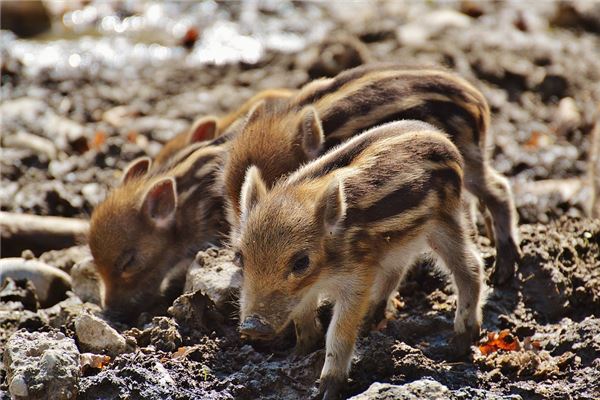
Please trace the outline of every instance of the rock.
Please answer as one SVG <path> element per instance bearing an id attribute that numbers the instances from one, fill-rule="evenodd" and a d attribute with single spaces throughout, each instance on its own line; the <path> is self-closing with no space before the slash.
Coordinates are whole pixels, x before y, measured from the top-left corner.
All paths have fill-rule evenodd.
<path id="1" fill-rule="evenodd" d="M 58 331 L 29 333 L 25 331 L 18 331 L 10 337 L 6 345 L 3 358 L 4 365 L 7 375 L 6 379 L 11 396 L 15 399 L 74 399 L 77 395 L 77 386 L 80 375 L 79 360 L 80 355 L 74 341 Z"/>
<path id="2" fill-rule="evenodd" d="M 179 348 L 182 344 L 182 338 L 178 330 L 179 326 L 173 319 L 165 317 L 154 317 L 150 328 L 144 331 L 144 334 L 149 335 L 149 344 L 153 345 L 156 349 L 167 352 L 173 352 Z"/>
<path id="3" fill-rule="evenodd" d="M 568 93 L 570 84 L 568 79 L 564 75 L 560 73 L 553 73 L 551 72 L 546 74 L 542 80 L 534 89 L 540 93 L 543 100 L 548 101 L 554 98 L 558 99 L 564 97 Z"/>
<path id="4" fill-rule="evenodd" d="M 467 387 L 456 390 L 450 390 L 444 385 L 434 380 L 425 378 L 401 385 L 396 385 L 376 382 L 371 385 L 367 391 L 352 397 L 348 400 L 414 400 L 427 399 L 434 400 L 451 399 L 490 400 L 500 400 L 507 399 L 516 400 L 521 399 L 521 396 L 515 395 L 500 395 L 481 389 Z"/>
<path id="5" fill-rule="evenodd" d="M 179 297 L 174 301 L 172 306 L 168 310 L 168 314 L 174 318 L 179 325 L 191 330 L 208 331 L 220 331 L 220 326 L 223 322 L 223 317 L 215 310 L 215 306 L 209 298 L 199 290 L 193 293 L 187 293 Z"/>
<path id="6" fill-rule="evenodd" d="M 451 392 L 447 387 L 431 379 L 426 378 L 402 385 L 395 385 L 384 383 L 373 383 L 368 390 L 356 396 L 351 397 L 352 400 L 401 400 L 438 399 L 440 400 L 449 398 Z"/>
<path id="7" fill-rule="evenodd" d="M 20 131 L 14 135 L 8 136 L 3 140 L 4 146 L 8 147 L 29 149 L 38 154 L 44 155 L 46 157 L 50 160 L 55 159 L 57 155 L 57 150 L 53 143 L 48 139 L 22 131 Z"/>
<path id="8" fill-rule="evenodd" d="M 25 279 L 31 281 L 35 287 L 36 292 L 42 308 L 49 307 L 66 298 L 66 292 L 71 289 L 71 279 L 69 275 L 62 271 L 40 261 L 32 260 L 26 260 L 22 258 L 6 258 L 0 260 L 0 282 L 9 277 L 16 280 L 20 280 Z"/>
<path id="9" fill-rule="evenodd" d="M 101 305 L 100 278 L 96 270 L 92 257 L 88 257 L 74 265 L 75 266 L 71 269 L 71 273 L 73 292 L 84 302 L 88 302 Z"/>
<path id="10" fill-rule="evenodd" d="M 233 301 L 237 298 L 241 286 L 242 280 L 241 270 L 233 262 L 234 254 L 230 250 L 212 248 L 205 251 L 198 252 L 195 260 L 188 271 L 184 291 L 185 293 L 200 291 L 206 294 L 219 310 L 225 313 L 234 311 Z"/>
<path id="11" fill-rule="evenodd" d="M 554 16 L 552 17 L 551 22 L 556 26 L 579 29 L 583 29 L 591 32 L 600 33 L 600 6 L 597 2 L 582 0 L 576 0 L 578 1 L 559 2 Z"/>
<path id="12" fill-rule="evenodd" d="M 80 314 L 85 313 L 97 315 L 101 314 L 102 310 L 98 305 L 91 303 L 84 303 L 77 296 L 73 296 L 43 311 L 47 315 L 50 326 L 58 329 L 67 326 L 72 326 L 75 320 Z"/>
<path id="13" fill-rule="evenodd" d="M 456 28 L 467 29 L 471 24 L 471 18 L 457 11 L 449 9 L 441 9 L 424 15 L 413 21 L 398 28 L 397 35 L 400 42 L 405 45 L 417 47 L 426 44 L 429 38 L 437 35 L 450 28 Z"/>
<path id="14" fill-rule="evenodd" d="M 89 246 L 84 245 L 83 245 L 69 247 L 64 249 L 47 251 L 40 255 L 39 260 L 60 269 L 69 274 L 74 265 L 86 258 L 90 256 Z"/>
<path id="15" fill-rule="evenodd" d="M 354 36 L 339 34 L 330 38 L 326 38 L 318 47 L 307 50 L 298 61 L 308 72 L 310 78 L 314 79 L 322 77 L 332 77 L 347 69 L 353 68 L 371 61 L 372 57 L 367 46 Z"/>
<path id="16" fill-rule="evenodd" d="M 7 29 L 12 31 L 19 36 L 24 37 L 28 37 L 36 35 L 51 29 L 51 20 L 50 15 L 43 2 L 39 0 L 32 0 L 28 1 L 2 1 L 0 10 L 2 29 Z"/>
<path id="17" fill-rule="evenodd" d="M 23 309 L 36 312 L 39 307 L 39 303 L 34 286 L 27 280 L 14 280 L 11 278 L 7 277 L 1 280 L 2 284 L 0 291 L 0 302 L 13 302 L 20 303 Z"/>
<path id="18" fill-rule="evenodd" d="M 564 135 L 579 127 L 582 121 L 582 118 L 576 103 L 572 97 L 566 97 L 560 100 L 554 119 L 552 126 L 556 134 L 560 136 Z"/>
<path id="19" fill-rule="evenodd" d="M 127 351 L 127 343 L 125 338 L 103 320 L 96 316 L 89 314 L 82 314 L 74 320 L 75 330 L 80 348 L 84 351 L 94 353 L 107 354 L 113 357 Z"/>
<path id="20" fill-rule="evenodd" d="M 4 345 L 15 331 L 21 329 L 25 329 L 29 331 L 43 330 L 47 330 L 48 324 L 48 319 L 41 311 L 35 312 L 23 309 L 22 303 L 12 302 L 0 302 L 0 349 L 2 349 Z"/>

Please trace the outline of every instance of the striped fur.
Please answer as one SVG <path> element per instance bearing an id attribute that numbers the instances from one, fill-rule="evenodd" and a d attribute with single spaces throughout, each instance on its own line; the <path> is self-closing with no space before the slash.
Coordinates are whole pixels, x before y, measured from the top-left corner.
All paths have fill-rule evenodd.
<path id="1" fill-rule="evenodd" d="M 298 352 L 310 349 L 319 338 L 319 328 L 316 324 L 316 306 L 320 297 L 332 298 L 335 303 L 333 318 L 326 335 L 326 360 L 321 375 L 321 392 L 335 392 L 346 378 L 357 333 L 365 317 L 386 302 L 417 257 L 424 252 L 431 252 L 451 274 L 459 295 L 455 323 L 455 350 L 461 354 L 467 352 L 472 340 L 478 336 L 481 320 L 482 264 L 470 240 L 461 204 L 463 181 L 463 160 L 458 150 L 445 135 L 429 124 L 417 121 L 400 121 L 378 127 L 357 136 L 301 168 L 268 190 L 256 166 L 249 169 L 242 187 L 240 224 L 232 236 L 232 244 L 243 263 L 244 277 L 240 302 L 243 334 L 265 339 L 265 332 L 279 333 L 293 320 L 297 329 Z M 250 328 L 260 323 L 261 329 Z"/>
<path id="2" fill-rule="evenodd" d="M 370 128 L 387 122 L 405 119 L 415 119 L 428 122 L 447 133 L 465 160 L 465 186 L 491 214 L 494 220 L 488 219 L 490 239 L 496 239 L 498 258 L 494 278 L 499 284 L 513 276 L 515 264 L 520 256 L 516 226 L 516 215 L 509 183 L 490 166 L 486 146 L 490 115 L 489 108 L 482 94 L 465 80 L 451 73 L 434 69 L 407 69 L 391 64 L 365 66 L 346 71 L 334 78 L 317 80 L 308 84 L 283 104 L 259 106 L 233 142 L 225 170 L 225 180 L 228 205 L 228 216 L 234 226 L 238 221 L 240 192 L 245 172 L 250 165 L 257 165 L 268 186 L 324 151 Z M 308 125 L 316 127 L 312 132 Z M 324 142 L 318 142 L 321 135 Z M 311 117 L 315 120 L 308 124 Z"/>
<path id="3" fill-rule="evenodd" d="M 143 311 L 151 311 L 172 299 L 162 297 L 164 290 L 174 290 L 173 294 L 177 296 L 181 292 L 185 270 L 198 250 L 210 244 L 218 244 L 227 232 L 222 191 L 221 171 L 226 153 L 226 144 L 204 144 L 184 157 L 179 157 L 178 162 L 151 169 L 149 160 L 136 160 L 127 171 L 123 183 L 112 191 L 102 203 L 97 206 L 92 215 L 88 240 L 95 263 L 104 285 L 104 306 L 108 313 L 119 319 L 130 319 Z"/>

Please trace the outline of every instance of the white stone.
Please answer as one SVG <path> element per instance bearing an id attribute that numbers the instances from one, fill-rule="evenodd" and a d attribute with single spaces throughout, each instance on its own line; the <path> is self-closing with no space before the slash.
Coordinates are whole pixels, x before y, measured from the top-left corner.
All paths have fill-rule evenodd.
<path id="1" fill-rule="evenodd" d="M 83 351 L 96 353 L 107 354 L 113 356 L 123 353 L 127 350 L 127 346 L 125 338 L 118 333 L 115 329 L 111 327 L 104 320 L 90 314 L 83 314 L 74 320 L 75 328 L 80 347 Z"/>
<path id="2" fill-rule="evenodd" d="M 188 271 L 186 279 L 185 292 L 194 292 L 199 290 L 205 294 L 214 302 L 216 307 L 221 310 L 225 310 L 229 308 L 233 299 L 237 298 L 242 282 L 242 277 L 240 268 L 233 263 L 234 254 L 231 251 L 224 249 L 217 250 L 212 248 L 205 251 L 202 251 L 197 254 L 196 259 Z"/>

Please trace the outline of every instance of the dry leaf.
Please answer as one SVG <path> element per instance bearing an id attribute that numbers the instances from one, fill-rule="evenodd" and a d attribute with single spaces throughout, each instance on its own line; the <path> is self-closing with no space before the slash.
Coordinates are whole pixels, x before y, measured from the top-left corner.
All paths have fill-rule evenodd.
<path id="1" fill-rule="evenodd" d="M 509 330 L 504 330 L 499 333 L 489 332 L 488 335 L 487 341 L 479 346 L 481 353 L 485 355 L 499 351 L 499 350 L 514 351 L 520 350 L 521 347 L 518 339 L 509 332 Z"/>
<path id="2" fill-rule="evenodd" d="M 90 149 L 98 150 L 106 141 L 106 134 L 102 131 L 97 131 L 92 139 L 89 144 Z"/>
<path id="3" fill-rule="evenodd" d="M 111 360 L 110 356 L 90 353 L 84 353 L 80 355 L 80 368 L 82 372 L 83 372 L 89 369 L 102 369 L 109 364 L 110 360 Z"/>

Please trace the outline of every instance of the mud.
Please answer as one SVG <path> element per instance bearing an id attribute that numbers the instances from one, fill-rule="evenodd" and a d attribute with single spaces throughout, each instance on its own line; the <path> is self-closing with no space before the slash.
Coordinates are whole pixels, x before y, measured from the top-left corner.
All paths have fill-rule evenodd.
<path id="1" fill-rule="evenodd" d="M 169 9 L 127 5 L 97 8 L 96 18 L 87 20 L 73 10 L 64 10 L 64 30 L 25 41 L 3 31 L 0 47 L 2 58 L 2 140 L 0 209 L 4 211 L 85 218 L 118 179 L 121 168 L 138 155 L 156 155 L 162 144 L 200 115 L 227 112 L 262 88 L 299 86 L 318 75 L 330 75 L 368 60 L 442 65 L 465 76 L 483 91 L 493 111 L 491 146 L 494 166 L 508 176 L 515 189 L 524 257 L 514 280 L 507 287 L 491 288 L 484 311 L 483 329 L 494 333 L 507 328 L 520 343 L 538 343 L 538 347 L 483 355 L 475 347 L 469 360 L 449 361 L 447 355 L 452 332 L 455 297 L 450 284 L 428 264 L 416 266 L 400 289 L 394 319 L 359 340 L 345 396 L 359 395 L 376 382 L 401 385 L 415 381 L 426 386 L 429 378 L 443 385 L 451 398 L 595 399 L 600 397 L 600 221 L 585 216 L 591 188 L 577 183 L 565 189 L 564 182 L 584 182 L 590 149 L 590 134 L 599 120 L 600 92 L 600 14 L 593 3 L 444 2 L 440 9 L 433 3 L 365 2 L 346 4 L 267 2 L 256 7 L 206 2 L 196 5 L 178 3 Z M 264 399 L 293 399 L 314 397 L 324 354 L 322 349 L 300 358 L 290 354 L 295 341 L 291 333 L 274 343 L 245 343 L 238 337 L 234 304 L 228 296 L 225 309 L 199 290 L 180 296 L 165 316 L 142 316 L 134 327 L 111 323 L 125 339 L 130 352 L 113 357 L 103 368 L 85 367 L 77 382 L 78 398 Z M 42 310 L 32 283 L 7 281 L 0 291 L 0 349 L 16 331 L 42 332 L 59 331 L 78 344 L 74 320 L 84 312 L 103 317 L 100 307 L 73 296 Z M 3 247 L 2 256 L 17 255 L 31 247 L 25 258 L 36 258 L 67 273 L 90 255 L 84 245 L 45 253 L 27 244 Z M 478 243 L 489 273 L 496 254 L 487 238 L 479 237 Z M 245 49 L 232 49 L 214 33 L 245 40 Z M 6 371 L 0 369 L 0 393 L 8 391 Z M 161 11 L 164 18 L 153 26 L 152 13 Z M 566 102 L 577 115 L 558 111 Z M 196 41 L 190 27 L 204 27 Z M 44 140 L 31 141 L 22 132 Z M 210 55 L 223 54 L 221 59 L 208 59 Z"/>

